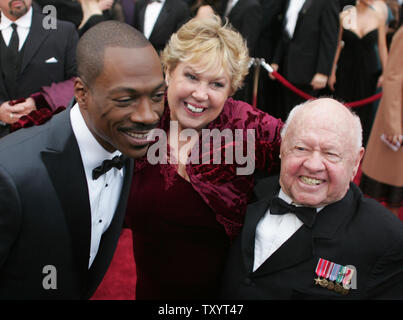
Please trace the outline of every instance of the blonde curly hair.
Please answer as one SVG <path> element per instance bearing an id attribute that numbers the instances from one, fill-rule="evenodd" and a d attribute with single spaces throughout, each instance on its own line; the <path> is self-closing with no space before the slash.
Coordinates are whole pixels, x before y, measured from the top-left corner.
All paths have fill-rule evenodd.
<path id="1" fill-rule="evenodd" d="M 213 69 L 219 71 L 223 70 L 227 71 L 230 77 L 232 94 L 242 86 L 244 78 L 248 72 L 248 64 L 250 59 L 248 49 L 245 41 L 239 33 L 226 20 L 224 24 L 220 17 L 212 14 L 210 18 L 202 19 L 192 19 L 185 24 L 175 33 L 171 37 L 168 43 L 161 54 L 161 59 L 165 73 L 173 72 L 178 64 L 182 62 L 187 62 L 199 66 L 204 66 L 201 72 Z"/>

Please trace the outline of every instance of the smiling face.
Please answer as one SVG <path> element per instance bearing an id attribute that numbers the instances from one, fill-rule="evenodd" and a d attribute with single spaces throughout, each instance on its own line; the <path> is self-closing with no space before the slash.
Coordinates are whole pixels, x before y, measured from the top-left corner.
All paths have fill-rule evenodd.
<path id="1" fill-rule="evenodd" d="M 10 20 L 14 21 L 26 14 L 31 6 L 32 2 L 32 0 L 0 0 L 0 11 L 4 13 Z"/>
<path id="2" fill-rule="evenodd" d="M 178 121 L 179 129 L 193 128 L 199 131 L 207 126 L 207 125 L 218 117 L 222 110 L 225 102 L 231 92 L 230 76 L 222 67 L 207 70 L 203 70 L 198 66 L 185 62 L 180 62 L 173 71 L 167 71 L 166 80 L 168 84 L 167 96 L 171 114 L 171 121 Z"/>
<path id="3" fill-rule="evenodd" d="M 352 116 L 343 106 L 331 99 L 319 99 L 297 113 L 291 122 L 284 136 L 281 147 L 281 163 L 280 184 L 284 192 L 297 204 L 314 207 L 320 207 L 337 201 L 343 198 L 349 187 L 349 182 L 353 180 L 364 152 L 364 148 L 359 148 L 354 144 L 355 140 L 351 132 Z"/>
<path id="4" fill-rule="evenodd" d="M 161 65 L 157 54 L 151 45 L 141 48 L 106 47 L 104 55 L 103 71 L 88 88 L 82 79 L 78 78 L 75 83 L 75 93 L 82 114 L 89 129 L 100 144 L 110 152 L 120 150 L 124 155 L 135 158 L 145 155 L 148 147 L 147 134 L 158 125 L 163 112 L 163 101 L 165 86 Z"/>

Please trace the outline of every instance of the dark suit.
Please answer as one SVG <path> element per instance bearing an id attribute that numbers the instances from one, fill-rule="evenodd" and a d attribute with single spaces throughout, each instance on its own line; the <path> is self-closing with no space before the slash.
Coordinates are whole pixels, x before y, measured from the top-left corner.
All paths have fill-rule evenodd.
<path id="1" fill-rule="evenodd" d="M 18 85 L 15 96 L 11 96 L 7 91 L 4 82 L 3 77 L 0 76 L 0 103 L 19 98 L 24 98 L 28 97 L 33 93 L 39 91 L 42 86 L 47 86 L 54 82 L 58 82 L 67 80 L 76 75 L 76 65 L 75 52 L 78 40 L 78 36 L 73 23 L 58 20 L 56 29 L 44 29 L 42 22 L 45 16 L 38 10 L 34 9 L 30 31 L 24 44 L 22 61 L 18 79 Z M 46 63 L 48 59 L 57 60 L 55 63 Z"/>
<path id="2" fill-rule="evenodd" d="M 337 46 L 339 27 L 339 7 L 340 5 L 338 0 L 306 0 L 301 10 L 300 10 L 292 39 L 289 39 L 289 34 L 285 31 L 286 21 L 285 17 L 289 6 L 290 1 L 288 0 L 285 8 L 284 17 L 284 25 L 282 37 L 277 45 L 272 62 L 280 66 L 279 73 L 281 74 L 293 84 L 307 93 L 315 96 L 319 94 L 313 90 L 310 84 L 315 74 L 320 73 L 328 76 L 330 74 Z M 284 119 L 292 107 L 305 100 L 300 98 L 286 89 L 291 99 L 285 102 Z"/>
<path id="3" fill-rule="evenodd" d="M 166 0 L 156 21 L 153 29 L 150 35 L 149 40 L 158 53 L 163 50 L 170 37 L 174 33 L 189 19 L 190 15 L 189 8 L 187 4 L 181 0 Z M 134 8 L 134 19 L 133 26 L 140 31 L 144 33 L 144 21 L 146 8 L 148 4 L 148 0 L 136 0 Z"/>
<path id="4" fill-rule="evenodd" d="M 35 0 L 35 2 L 42 7 L 44 7 L 47 5 L 52 5 L 56 8 L 57 12 L 57 17 L 58 19 L 72 22 L 77 28 L 81 23 L 83 16 L 82 10 L 80 2 L 73 0 Z"/>
<path id="5" fill-rule="evenodd" d="M 76 75 L 76 61 L 75 52 L 78 40 L 78 36 L 75 27 L 72 23 L 58 20 L 57 22 L 56 29 L 45 29 L 42 23 L 45 16 L 41 12 L 37 5 L 34 2 L 32 6 L 33 10 L 32 21 L 30 30 L 20 54 L 19 61 L 20 69 L 17 78 L 17 85 L 12 88 L 7 89 L 3 76 L 4 70 L 0 70 L 0 104 L 6 101 L 22 98 L 27 98 L 32 94 L 40 91 L 41 87 L 45 86 L 49 86 L 53 83 L 61 82 L 67 80 Z M 9 133 L 9 126 L 4 126 L 0 125 L 0 137 Z M 0 32 L 0 37 L 1 47 L 6 48 Z M 49 60 L 54 60 L 50 64 Z"/>
<path id="6" fill-rule="evenodd" d="M 133 168 L 132 161 L 127 159 L 125 166 L 125 175 L 120 199 L 111 224 L 102 237 L 97 255 L 88 271 L 91 235 L 91 216 L 87 183 L 79 149 L 70 122 L 70 108 L 54 117 L 44 125 L 20 130 L 0 140 L 0 299 L 85 299 L 90 298 L 101 281 L 111 261 L 122 227 Z M 42 283 L 45 276 L 42 269 L 48 265 L 54 266 L 57 271 L 57 289 L 45 290 Z"/>
<path id="7" fill-rule="evenodd" d="M 278 177 L 272 177 L 260 182 L 256 188 L 258 197 L 265 195 L 263 199 L 248 206 L 243 229 L 231 250 L 224 277 L 222 294 L 223 298 L 240 299 L 373 299 L 403 299 L 403 223 L 376 201 L 364 198 L 359 188 L 350 183 L 350 189 L 343 199 L 327 206 L 319 212 L 312 229 L 304 225 L 298 230 L 253 273 L 255 233 L 257 224 L 267 210 L 271 200 L 279 192 Z M 341 265 L 354 265 L 357 273 L 357 289 L 351 289 L 349 294 L 343 295 L 314 284 L 315 270 L 319 257 Z"/>

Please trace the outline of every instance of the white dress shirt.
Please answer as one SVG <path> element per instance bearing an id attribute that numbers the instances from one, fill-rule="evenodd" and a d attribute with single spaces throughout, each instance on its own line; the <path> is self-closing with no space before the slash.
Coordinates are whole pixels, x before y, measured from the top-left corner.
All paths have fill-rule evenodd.
<path id="1" fill-rule="evenodd" d="M 272 215 L 269 208 L 257 225 L 255 237 L 254 262 L 253 270 L 254 272 L 262 264 L 286 241 L 304 224 L 294 213 L 288 213 L 281 215 Z M 290 204 L 293 201 L 280 189 L 278 197 Z M 322 207 L 317 209 L 317 212 L 324 208 Z"/>
<path id="2" fill-rule="evenodd" d="M 92 173 L 93 169 L 102 164 L 105 159 L 111 159 L 122 154 L 118 151 L 111 153 L 105 150 L 96 140 L 86 125 L 77 103 L 72 109 L 70 115 L 73 131 L 78 144 L 85 171 L 88 189 L 91 212 L 91 245 L 89 263 L 89 268 L 94 260 L 98 251 L 102 235 L 108 228 L 112 220 L 118 204 L 123 183 L 124 173 L 124 167 L 120 170 L 113 168 L 95 180 L 92 179 Z"/>
<path id="3" fill-rule="evenodd" d="M 161 2 L 152 2 L 148 4 L 145 11 L 144 22 L 144 26 L 143 30 L 144 36 L 148 39 L 149 39 L 159 15 L 165 2 L 165 0 L 161 0 Z"/>
<path id="4" fill-rule="evenodd" d="M 305 2 L 305 0 L 290 0 L 289 6 L 287 11 L 286 14 L 286 27 L 284 27 L 292 40 L 293 36 L 298 18 L 299 13 L 303 6 Z"/>
<path id="5" fill-rule="evenodd" d="M 13 30 L 10 24 L 15 23 L 17 26 L 17 31 L 19 39 L 19 52 L 24 44 L 26 40 L 30 30 L 32 19 L 32 6 L 26 14 L 21 17 L 15 21 L 12 21 L 5 16 L 5 15 L 0 12 L 1 16 L 0 29 L 6 46 L 8 46 L 10 41 Z"/>

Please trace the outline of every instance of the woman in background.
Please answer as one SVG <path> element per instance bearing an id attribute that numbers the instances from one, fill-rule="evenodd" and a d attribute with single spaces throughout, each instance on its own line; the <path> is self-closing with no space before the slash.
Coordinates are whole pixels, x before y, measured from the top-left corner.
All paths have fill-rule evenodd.
<path id="1" fill-rule="evenodd" d="M 339 44 L 337 49 L 331 74 L 328 81 L 330 89 L 334 91 L 336 97 L 348 102 L 355 101 L 370 97 L 375 93 L 377 86 L 381 86 L 382 82 L 382 77 L 378 68 L 378 61 L 377 54 L 374 48 L 377 44 L 382 68 L 384 70 L 387 60 L 387 53 L 385 25 L 385 20 L 384 15 L 375 10 L 372 6 L 375 0 L 357 0 L 355 7 L 349 9 L 342 12 L 340 16 Z M 373 119 L 372 104 L 367 104 L 360 107 L 356 107 L 354 110 L 360 118 L 363 128 L 363 144 L 366 145 L 369 137 Z"/>
<path id="2" fill-rule="evenodd" d="M 387 66 L 384 73 L 383 91 L 383 95 L 375 120 L 362 166 L 362 174 L 360 186 L 364 194 L 376 199 L 381 202 L 385 202 L 386 206 L 398 217 L 399 208 L 403 206 L 403 146 L 396 151 L 388 147 L 386 143 L 382 142 L 381 135 L 385 135 L 386 140 L 392 144 L 403 145 L 403 123 L 403 60 L 401 56 L 403 52 L 403 27 L 400 27 L 393 38 Z"/>

